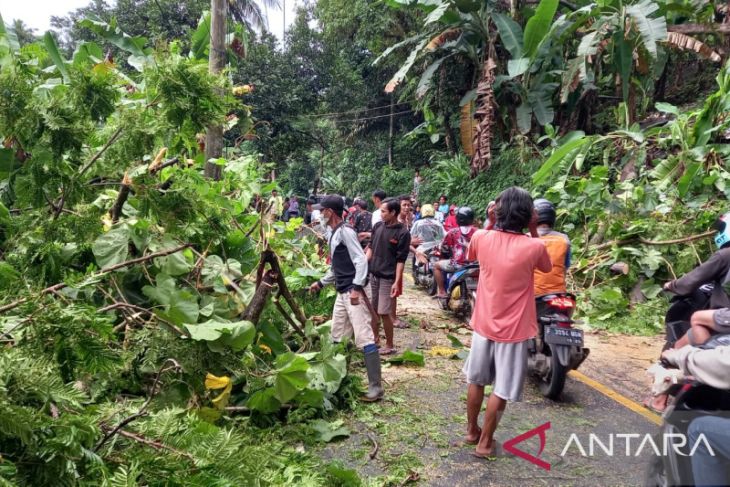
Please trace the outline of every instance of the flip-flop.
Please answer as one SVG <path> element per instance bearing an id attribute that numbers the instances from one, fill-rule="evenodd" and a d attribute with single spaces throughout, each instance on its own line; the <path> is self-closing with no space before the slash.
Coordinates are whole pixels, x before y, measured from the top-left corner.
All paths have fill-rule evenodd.
<path id="1" fill-rule="evenodd" d="M 450 444 L 452 447 L 475 446 L 477 443 L 478 445 L 479 437 L 481 434 L 481 429 L 478 436 L 476 440 L 471 441 L 464 438 L 457 440 L 452 441 Z"/>
<path id="2" fill-rule="evenodd" d="M 380 349 L 379 353 L 381 356 L 385 356 L 397 354 L 397 349 L 395 348 L 389 348 L 385 347 L 385 348 Z"/>

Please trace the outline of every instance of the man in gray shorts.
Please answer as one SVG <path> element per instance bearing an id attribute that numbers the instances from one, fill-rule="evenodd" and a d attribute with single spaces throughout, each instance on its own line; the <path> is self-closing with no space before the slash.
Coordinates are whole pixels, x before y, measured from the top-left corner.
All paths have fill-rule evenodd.
<path id="1" fill-rule="evenodd" d="M 722 308 L 713 310 L 703 310 L 693 313 L 691 317 L 691 328 L 685 335 L 677 341 L 674 347 L 678 349 L 688 345 L 699 347 L 708 341 L 713 335 L 720 334 L 730 334 L 730 308 Z"/>

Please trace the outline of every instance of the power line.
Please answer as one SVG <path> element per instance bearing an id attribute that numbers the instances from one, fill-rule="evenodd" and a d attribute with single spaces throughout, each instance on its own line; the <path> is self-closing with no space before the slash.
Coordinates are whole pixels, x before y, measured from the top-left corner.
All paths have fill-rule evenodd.
<path id="1" fill-rule="evenodd" d="M 341 115 L 353 113 L 364 113 L 378 110 L 391 107 L 391 104 L 381 106 L 368 109 L 356 109 L 347 111 L 339 112 L 332 112 L 328 113 L 318 114 L 304 115 L 307 117 L 315 118 L 319 118 L 329 116 Z M 416 99 L 412 99 L 406 101 L 393 104 L 393 106 L 396 106 L 408 104 Z"/>
<path id="2" fill-rule="evenodd" d="M 354 119 L 348 120 L 336 120 L 337 123 L 352 122 L 358 122 L 377 119 L 383 118 L 387 118 L 393 116 L 400 115 L 408 113 L 415 113 L 415 110 L 404 110 L 406 111 L 397 112 L 390 114 L 383 115 L 371 117 Z"/>

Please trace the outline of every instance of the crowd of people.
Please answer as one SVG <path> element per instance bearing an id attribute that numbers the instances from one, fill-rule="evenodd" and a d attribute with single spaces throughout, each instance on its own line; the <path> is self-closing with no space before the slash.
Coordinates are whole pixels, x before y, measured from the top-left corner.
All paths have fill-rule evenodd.
<path id="1" fill-rule="evenodd" d="M 412 194 L 389 198 L 382 189 L 372 192 L 373 211 L 363 198 L 347 199 L 338 195 L 308 199 L 301 215 L 297 204 L 284 207 L 273 192 L 270 207 L 275 207 L 279 218 L 296 213 L 327 242 L 330 267 L 326 275 L 309 288 L 315 292 L 327 285 L 334 285 L 338 293 L 333 312 L 332 337 L 337 342 L 352 338 L 364 355 L 368 378 L 367 402 L 379 400 L 384 396 L 379 356 L 397 353 L 394 328 L 408 327 L 397 315 L 397 300 L 403 290 L 403 274 L 410 254 L 421 261 L 430 248 L 438 247 L 443 257 L 434 268 L 438 300 L 445 296 L 444 276 L 467 262 L 478 262 L 480 271 L 475 305 L 470 322 L 472 333 L 470 353 L 462 369 L 468 382 L 465 443 L 475 445 L 475 456 L 488 457 L 501 454 L 501 448 L 493 436 L 508 402 L 521 400 L 527 369 L 528 342 L 537 332 L 536 296 L 566 292 L 565 275 L 571 264 L 571 248 L 569 238 L 555 229 L 556 209 L 547 199 L 535 199 L 524 189 L 513 187 L 504 191 L 486 207 L 483 227 L 472 208 L 452 205 L 445 194 L 432 204 L 419 204 Z M 730 279 L 730 217 L 730 212 L 721 219 L 716 243 L 720 249 L 712 258 L 687 275 L 666 284 L 664 290 L 682 295 L 691 294 L 706 283 L 715 284 L 706 309 L 692 315 L 690 331 L 662 355 L 664 360 L 700 378 L 706 376 L 728 388 L 730 345 L 714 347 L 711 353 L 705 350 L 709 341 L 720 334 L 730 334 L 730 300 L 724 287 Z M 712 418 L 699 421 L 689 430 L 694 435 L 704 432 L 721 443 L 730 429 L 730 419 Z M 712 471 L 707 468 L 714 460 L 699 453 L 695 462 L 707 481 Z M 486 385 L 493 385 L 482 426 L 478 422 Z M 666 395 L 660 395 L 648 406 L 659 410 L 666 406 Z M 381 325 L 386 343 L 381 346 Z"/>

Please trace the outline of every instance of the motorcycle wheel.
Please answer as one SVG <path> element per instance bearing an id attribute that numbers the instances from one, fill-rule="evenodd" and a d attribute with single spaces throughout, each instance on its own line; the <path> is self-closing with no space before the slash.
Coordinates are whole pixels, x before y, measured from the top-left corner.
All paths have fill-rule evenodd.
<path id="1" fill-rule="evenodd" d="M 662 456 L 651 455 L 646 473 L 644 485 L 648 487 L 665 487 L 669 485 L 665 469 L 664 461 Z M 654 438 L 654 441 L 662 441 L 658 436 Z"/>
<path id="2" fill-rule="evenodd" d="M 546 376 L 540 378 L 539 388 L 543 396 L 552 400 L 557 400 L 562 392 L 564 387 L 568 369 L 567 367 L 561 364 L 556 354 L 552 354 L 550 357 L 550 367 Z"/>
<path id="3" fill-rule="evenodd" d="M 427 287 L 427 291 L 430 296 L 434 296 L 437 292 L 437 286 L 435 278 L 432 275 L 430 278 L 430 283 Z"/>

